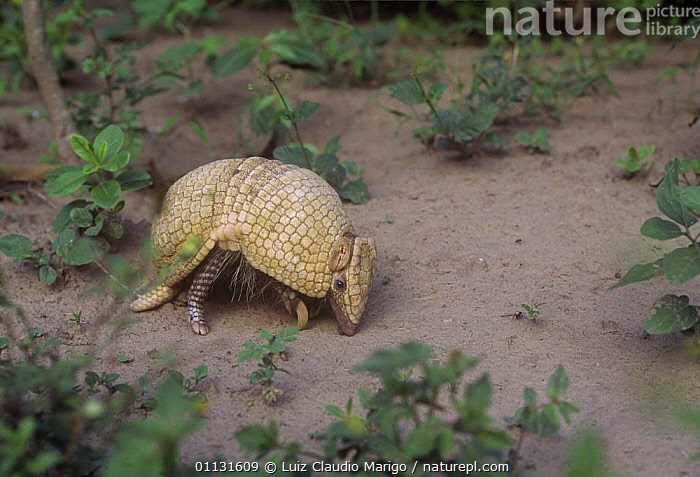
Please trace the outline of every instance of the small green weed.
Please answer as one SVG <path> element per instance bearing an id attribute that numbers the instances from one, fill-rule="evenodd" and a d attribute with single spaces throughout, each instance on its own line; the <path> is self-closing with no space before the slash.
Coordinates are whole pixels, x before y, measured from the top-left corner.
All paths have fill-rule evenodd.
<path id="1" fill-rule="evenodd" d="M 547 303 L 539 303 L 532 306 L 525 304 L 520 304 L 527 314 L 529 319 L 535 322 L 537 318 L 541 315 L 540 307 Z"/>
<path id="2" fill-rule="evenodd" d="M 108 476 L 127 475 L 177 475 L 184 475 L 185 466 L 179 467 L 179 448 L 182 441 L 201 426 L 202 399 L 192 399 L 192 394 L 170 376 L 159 386 L 155 398 L 142 402 L 141 407 L 156 410 L 151 418 L 141 422 L 121 423 L 130 412 L 137 396 L 130 385 L 118 382 L 119 374 L 85 371 L 84 387 L 80 385 L 78 376 L 90 363 L 90 358 L 58 359 L 56 349 L 58 341 L 44 338 L 42 332 L 31 332 L 16 344 L 6 337 L 0 337 L 0 407 L 11 412 L 4 412 L 0 418 L 0 472 L 4 475 L 89 475 L 97 473 Z M 141 395 L 147 391 L 148 380 L 140 380 Z M 7 350 L 13 351 L 13 359 L 7 359 Z M 4 325 L 8 324 L 4 315 L 0 315 Z M 119 430 L 115 439 L 113 429 Z"/>
<path id="3" fill-rule="evenodd" d="M 30 239 L 24 236 L 16 234 L 9 234 L 0 238 L 0 251 L 17 262 L 21 260 L 28 260 L 33 261 L 39 270 L 39 276 L 40 280 L 43 284 L 48 286 L 54 283 L 57 277 L 57 272 L 54 266 L 51 262 L 49 254 L 41 252 L 34 252 L 32 243 Z"/>
<path id="4" fill-rule="evenodd" d="M 286 349 L 286 344 L 296 340 L 299 329 L 298 327 L 292 327 L 290 328 L 282 328 L 277 334 L 273 334 L 269 330 L 263 329 L 260 333 L 260 337 L 267 342 L 262 345 L 249 341 L 243 344 L 243 349 L 239 352 L 237 361 L 242 362 L 252 360 L 261 360 L 258 364 L 258 369 L 252 373 L 249 378 L 252 384 L 262 386 L 262 395 L 265 402 L 270 405 L 275 403 L 283 391 L 275 386 L 274 382 L 274 378 L 276 371 L 287 372 L 277 366 L 274 361 L 275 357 L 279 357 Z"/>
<path id="5" fill-rule="evenodd" d="M 310 51 L 314 51 L 320 60 L 315 72 L 315 82 L 338 82 L 347 85 L 377 78 L 377 64 L 381 58 L 380 49 L 390 42 L 393 36 L 393 28 L 391 24 L 378 24 L 365 28 L 356 26 L 352 21 L 342 21 L 315 13 L 313 2 L 292 1 L 294 16 L 299 28 L 298 33 L 299 41 L 307 44 Z M 293 60 L 290 64 L 294 66 Z"/>
<path id="6" fill-rule="evenodd" d="M 258 459 L 264 458 L 280 465 L 282 461 L 294 461 L 300 456 L 329 461 L 343 460 L 352 455 L 352 462 L 367 471 L 366 464 L 378 472 L 387 472 L 391 469 L 414 469 L 416 475 L 433 475 L 443 467 L 473 461 L 502 463 L 506 451 L 515 447 L 506 432 L 493 426 L 488 411 L 492 403 L 492 388 L 488 374 L 484 374 L 462 387 L 462 377 L 476 366 L 477 361 L 457 352 L 451 353 L 445 364 L 435 363 L 428 347 L 418 342 L 409 342 L 396 348 L 376 351 L 354 369 L 375 376 L 382 384 L 377 392 L 359 389 L 358 394 L 364 413 L 355 412 L 352 397 L 343 408 L 328 404 L 325 411 L 337 419 L 324 431 L 317 434 L 323 443 L 323 455 L 304 450 L 299 442 L 285 443 L 279 441 L 277 425 L 273 420 L 266 425 L 248 425 L 235 433 L 238 443 Z M 576 411 L 575 406 L 560 400 L 568 385 L 568 379 L 561 366 L 550 378 L 547 394 L 551 402 L 540 408 L 532 401 L 534 390 L 527 391 L 526 407 L 517 411 L 513 421 L 524 432 L 530 432 L 540 436 L 551 435 L 560 427 L 559 414 L 569 423 L 569 414 Z M 501 467 L 496 475 L 506 475 L 510 463 Z M 449 396 L 449 407 L 440 401 Z"/>
<path id="7" fill-rule="evenodd" d="M 561 427 L 561 419 L 569 425 L 571 421 L 571 414 L 579 412 L 578 408 L 572 404 L 561 399 L 568 389 L 569 379 L 562 365 L 559 365 L 553 374 L 549 377 L 546 392 L 549 403 L 537 405 L 537 393 L 529 386 L 523 389 L 524 406 L 517 409 L 513 417 L 505 418 L 506 422 L 515 427 L 541 437 L 548 437 L 559 431 Z"/>
<path id="8" fill-rule="evenodd" d="M 637 173 L 648 170 L 652 161 L 650 158 L 655 152 L 655 146 L 651 145 L 652 146 L 641 146 L 638 150 L 636 147 L 632 146 L 628 149 L 627 154 L 624 158 L 620 157 L 616 157 L 615 165 L 625 169 L 629 178 Z"/>
<path id="9" fill-rule="evenodd" d="M 688 89 L 684 95 L 678 91 L 675 87 L 670 88 L 669 93 L 674 109 L 675 109 L 678 95 L 680 95 L 682 104 L 694 117 L 690 122 L 689 127 L 695 124 L 700 116 L 700 88 L 696 88 L 698 74 L 700 71 L 700 50 L 689 65 L 683 66 L 676 65 L 668 68 L 659 74 L 655 84 L 660 84 L 666 80 L 672 79 L 681 74 L 686 74 L 690 78 Z M 696 17 L 695 22 L 700 24 Z M 691 38 L 685 38 L 682 40 L 687 40 Z"/>
<path id="10" fill-rule="evenodd" d="M 358 204 L 365 203 L 369 200 L 369 192 L 367 186 L 362 178 L 363 172 L 353 161 L 340 161 L 337 154 L 342 148 L 339 135 L 332 137 L 326 144 L 322 153 L 312 145 L 303 142 L 299 129 L 298 124 L 312 117 L 322 104 L 305 100 L 291 107 L 278 85 L 279 75 L 271 76 L 261 73 L 267 80 L 266 87 L 272 87 L 280 100 L 281 107 L 278 113 L 281 121 L 290 123 L 293 130 L 296 142 L 288 145 L 276 147 L 272 153 L 274 158 L 283 162 L 310 169 L 323 178 L 336 189 L 341 198 Z"/>
<path id="11" fill-rule="evenodd" d="M 530 153 L 540 152 L 545 153 L 551 151 L 551 145 L 548 140 L 549 138 L 549 128 L 540 128 L 533 133 L 523 132 L 516 133 L 516 138 L 520 143 L 522 145 L 527 148 Z"/>
<path id="12" fill-rule="evenodd" d="M 476 109 L 469 108 L 465 109 L 457 107 L 459 99 L 451 100 L 452 109 L 437 109 L 436 104 L 448 88 L 448 84 L 444 82 L 432 82 L 426 90 L 423 83 L 415 76 L 414 79 L 393 84 L 386 87 L 392 97 L 409 106 L 426 105 L 429 110 L 428 114 L 430 125 L 418 127 L 413 130 L 414 138 L 427 146 L 445 150 L 457 150 L 464 156 L 470 156 L 487 137 L 487 131 L 492 125 L 500 110 L 499 106 L 489 103 L 480 104 Z M 406 113 L 395 109 L 385 108 L 391 113 L 401 118 L 401 122 L 414 121 L 423 122 L 423 113 Z"/>
<path id="13" fill-rule="evenodd" d="M 671 220 L 655 217 L 646 220 L 640 230 L 641 234 L 650 238 L 663 241 L 683 237 L 690 241 L 689 246 L 676 248 L 657 260 L 652 262 L 633 266 L 617 284 L 613 285 L 610 289 L 648 280 L 663 274 L 672 285 L 681 285 L 700 274 L 700 234 L 691 233 L 691 227 L 699 221 L 690 212 L 700 213 L 700 185 L 689 185 L 686 173 L 692 171 L 698 160 L 686 160 L 680 161 L 676 158 L 665 166 L 666 175 L 657 188 L 656 200 L 659 211 Z M 697 306 L 690 304 L 688 296 L 667 294 L 662 297 L 653 305 L 652 310 L 646 321 L 645 329 L 648 334 L 663 334 L 679 331 L 700 341 L 700 317 Z M 686 183 L 685 188 L 680 185 L 679 177 L 683 177 Z"/>
<path id="14" fill-rule="evenodd" d="M 217 9 L 208 4 L 212 3 L 205 0 L 131 0 L 131 6 L 138 17 L 138 24 L 139 28 L 161 29 L 170 33 L 181 31 L 189 25 L 193 24 L 202 18 L 215 19 L 218 17 Z"/>
<path id="15" fill-rule="evenodd" d="M 13 97 L 17 94 L 21 81 L 26 78 L 33 82 L 33 73 L 31 69 L 31 60 L 28 50 L 21 9 L 21 0 L 13 0 L 1 3 L 0 11 L 0 63 L 7 66 L 0 73 L 0 98 L 9 92 Z M 70 45 L 78 43 L 79 39 L 75 33 L 76 27 L 80 22 L 74 5 L 56 14 L 47 15 L 45 25 L 47 38 L 50 45 L 54 63 L 58 70 L 68 69 L 72 64 L 66 54 L 66 50 Z M 45 6 L 50 2 L 43 2 Z"/>

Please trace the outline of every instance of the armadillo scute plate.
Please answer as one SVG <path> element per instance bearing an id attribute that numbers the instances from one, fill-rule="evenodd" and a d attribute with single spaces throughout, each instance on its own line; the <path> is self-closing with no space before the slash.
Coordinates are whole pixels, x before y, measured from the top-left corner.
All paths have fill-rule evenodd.
<path id="1" fill-rule="evenodd" d="M 277 281 L 283 301 L 288 309 L 296 312 L 299 326 L 304 329 L 308 320 L 308 310 L 300 295 L 328 300 L 336 316 L 340 332 L 349 336 L 355 334 L 366 304 L 376 266 L 376 248 L 372 238 L 357 237 L 338 195 L 328 183 L 310 170 L 260 157 L 217 160 L 191 171 L 176 182 L 166 193 L 160 214 L 154 219 L 151 236 L 156 255 L 155 265 L 160 269 L 167 268 L 168 273 L 163 283 L 131 303 L 131 309 L 138 312 L 148 310 L 168 302 L 178 294 L 182 280 L 196 270 L 188 296 L 188 310 L 193 332 L 206 335 L 210 329 L 203 316 L 203 303 L 224 261 L 224 251 L 241 253 L 247 264 Z"/>

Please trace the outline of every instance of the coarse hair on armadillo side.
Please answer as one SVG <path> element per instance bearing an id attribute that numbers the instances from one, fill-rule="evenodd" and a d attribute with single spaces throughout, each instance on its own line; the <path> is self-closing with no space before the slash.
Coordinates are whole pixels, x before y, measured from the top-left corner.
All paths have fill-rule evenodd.
<path id="1" fill-rule="evenodd" d="M 259 272 L 254 269 L 247 261 L 240 251 L 235 252 L 216 249 L 211 254 L 221 254 L 225 257 L 222 265 L 217 271 L 213 281 L 217 281 L 221 277 L 229 277 L 229 283 L 228 287 L 231 292 L 231 302 L 245 298 L 247 302 L 260 296 L 263 290 L 259 285 L 257 276 Z"/>

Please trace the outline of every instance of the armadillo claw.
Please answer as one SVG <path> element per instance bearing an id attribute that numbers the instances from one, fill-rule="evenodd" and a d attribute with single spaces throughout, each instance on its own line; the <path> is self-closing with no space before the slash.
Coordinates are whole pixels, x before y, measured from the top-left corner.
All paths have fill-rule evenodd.
<path id="1" fill-rule="evenodd" d="M 295 307 L 296 315 L 297 313 L 298 325 L 299 329 L 302 330 L 306 328 L 308 323 L 309 315 L 308 310 L 306 306 L 303 301 L 297 300 Z"/>
<path id="2" fill-rule="evenodd" d="M 191 323 L 192 329 L 195 334 L 204 335 L 208 334 L 210 330 L 209 326 L 205 322 L 201 321 L 191 321 Z"/>

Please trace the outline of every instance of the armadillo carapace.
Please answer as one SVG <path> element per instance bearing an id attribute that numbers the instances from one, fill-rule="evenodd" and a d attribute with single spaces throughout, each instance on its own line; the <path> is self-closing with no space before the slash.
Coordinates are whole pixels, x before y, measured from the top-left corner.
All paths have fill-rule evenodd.
<path id="1" fill-rule="evenodd" d="M 166 194 L 160 214 L 154 220 L 151 236 L 156 253 L 156 266 L 160 269 L 169 266 L 169 272 L 162 284 L 130 304 L 133 311 L 144 311 L 168 302 L 178 294 L 182 280 L 198 268 L 188 294 L 188 309 L 193 332 L 207 335 L 209 328 L 203 317 L 203 302 L 227 255 L 221 251 L 240 252 L 249 265 L 281 283 L 277 287 L 288 310 L 295 310 L 300 328 L 306 327 L 309 313 L 299 294 L 329 300 L 337 319 L 340 332 L 349 336 L 354 335 L 365 307 L 376 265 L 376 251 L 373 239 L 357 237 L 336 192 L 320 177 L 309 170 L 260 157 L 244 159 L 224 159 L 201 166 L 179 179 Z"/>

